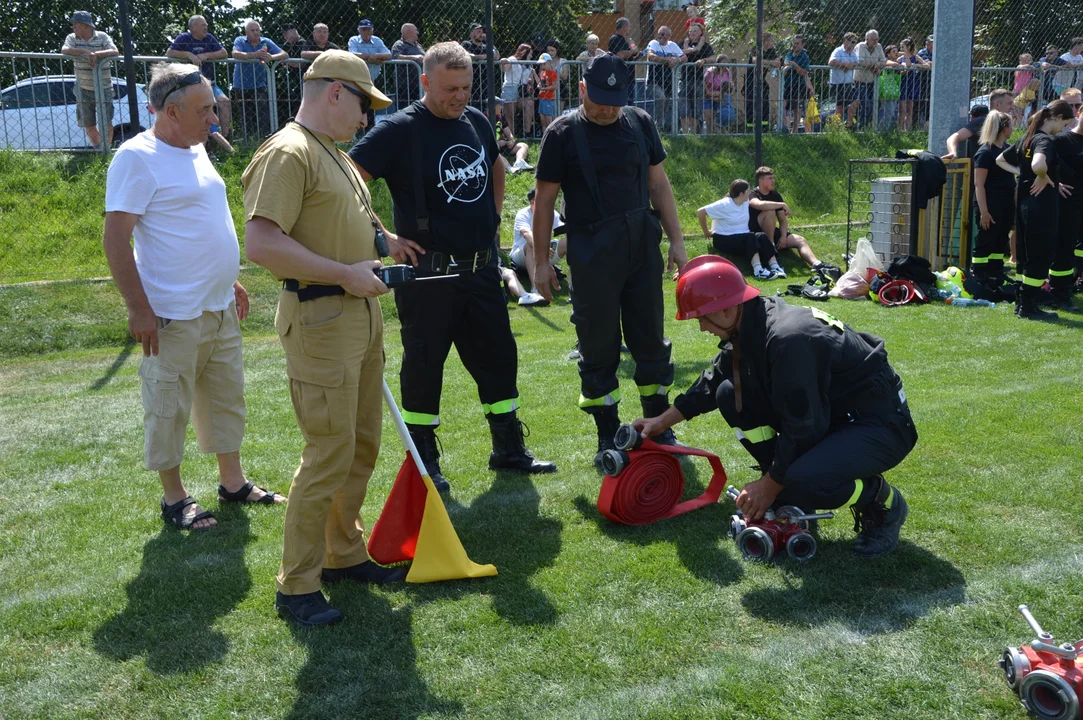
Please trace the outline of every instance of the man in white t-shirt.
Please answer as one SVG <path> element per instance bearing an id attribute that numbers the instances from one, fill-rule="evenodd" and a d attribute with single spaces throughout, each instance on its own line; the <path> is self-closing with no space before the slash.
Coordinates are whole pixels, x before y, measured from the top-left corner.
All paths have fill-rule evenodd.
<path id="1" fill-rule="evenodd" d="M 860 65 L 860 60 L 855 49 L 858 42 L 856 34 L 848 31 L 844 36 L 842 45 L 833 50 L 828 63 L 830 67 L 829 84 L 836 103 L 836 113 L 842 118 L 843 108 L 846 107 L 846 124 L 851 127 L 855 120 L 859 103 L 857 99 L 854 83 L 854 69 Z"/>
<path id="2" fill-rule="evenodd" d="M 145 460 L 148 470 L 158 471 L 163 489 L 162 520 L 181 529 L 202 530 L 216 524 L 212 514 L 202 509 L 186 491 L 179 473 L 190 412 L 201 451 L 217 455 L 220 476 L 219 501 L 279 503 L 285 498 L 249 483 L 241 468 L 239 451 L 244 432 L 245 413 L 242 344 L 239 323 L 248 313 L 248 296 L 238 281 L 239 246 L 222 179 L 211 164 L 203 146 L 216 119 L 212 85 L 193 64 L 161 64 L 154 66 L 146 92 L 156 117 L 155 126 L 124 143 L 113 158 L 107 176 L 104 248 L 114 280 L 127 305 L 129 332 L 143 347 L 140 369 L 144 414 Z"/>
<path id="3" fill-rule="evenodd" d="M 1055 91 L 1058 95 L 1063 93 L 1069 87 L 1079 87 L 1081 78 L 1083 78 L 1083 37 L 1075 37 L 1070 42 L 1069 50 L 1060 56 L 1064 63 L 1065 69 L 1056 73 L 1053 82 Z"/>
<path id="4" fill-rule="evenodd" d="M 705 238 L 711 240 L 717 252 L 745 257 L 751 262 L 754 278 L 765 280 L 787 277 L 784 270 L 777 262 L 775 246 L 764 232 L 750 232 L 749 227 L 749 182 L 739 179 L 732 182 L 727 197 L 698 209 L 697 216 Z M 708 230 L 707 217 L 712 218 L 712 228 Z M 767 268 L 763 267 L 762 258 L 767 258 Z"/>
<path id="5" fill-rule="evenodd" d="M 519 210 L 515 217 L 514 226 L 513 245 L 510 255 L 511 262 L 516 269 L 525 269 L 532 283 L 531 291 L 520 296 L 517 304 L 526 306 L 533 305 L 547 305 L 548 301 L 537 291 L 537 287 L 533 285 L 535 258 L 533 243 L 532 225 L 535 208 L 535 191 L 532 187 L 527 196 L 530 205 Z M 566 237 L 561 237 L 555 248 L 550 249 L 550 262 L 555 266 L 559 266 L 559 261 L 566 253 Z M 558 215 L 554 210 L 553 227 L 556 228 L 562 224 Z"/>
<path id="6" fill-rule="evenodd" d="M 654 111 L 652 115 L 660 129 L 665 133 L 670 126 L 672 119 L 671 103 L 674 96 L 674 68 L 686 59 L 682 47 L 671 40 L 672 32 L 668 26 L 661 26 L 657 32 L 657 38 L 648 43 L 647 54 L 648 62 L 654 64 L 649 68 L 648 84 L 654 99 Z"/>

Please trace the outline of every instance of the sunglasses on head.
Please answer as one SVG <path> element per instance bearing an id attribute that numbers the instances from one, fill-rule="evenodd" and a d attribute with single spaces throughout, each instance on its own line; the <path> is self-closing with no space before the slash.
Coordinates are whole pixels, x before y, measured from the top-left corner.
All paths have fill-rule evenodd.
<path id="1" fill-rule="evenodd" d="M 181 78 L 168 93 L 164 96 L 163 101 L 175 92 L 186 87 L 199 84 L 202 80 L 202 75 L 201 71 L 197 70 Z"/>
<path id="2" fill-rule="evenodd" d="M 368 95 L 357 90 L 348 85 L 342 80 L 331 78 L 320 78 L 327 82 L 339 82 L 343 88 L 360 99 L 361 111 L 367 113 L 371 108 L 371 101 Z"/>

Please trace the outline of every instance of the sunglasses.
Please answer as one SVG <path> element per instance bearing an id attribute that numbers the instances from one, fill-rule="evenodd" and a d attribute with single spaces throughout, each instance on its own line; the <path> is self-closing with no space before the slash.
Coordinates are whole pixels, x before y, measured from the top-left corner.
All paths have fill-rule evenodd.
<path id="1" fill-rule="evenodd" d="M 201 72 L 197 70 L 181 78 L 177 83 L 163 98 L 163 106 L 166 99 L 175 92 L 189 86 L 200 84 L 203 76 Z"/>
<path id="2" fill-rule="evenodd" d="M 359 98 L 362 112 L 367 113 L 371 108 L 371 100 L 368 95 L 357 90 L 348 85 L 342 80 L 331 78 L 320 78 L 327 82 L 339 82 L 344 89 Z"/>

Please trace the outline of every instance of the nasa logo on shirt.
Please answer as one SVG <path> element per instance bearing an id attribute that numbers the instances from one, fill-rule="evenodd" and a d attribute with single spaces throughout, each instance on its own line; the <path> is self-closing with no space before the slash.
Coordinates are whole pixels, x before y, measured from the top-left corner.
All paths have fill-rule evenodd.
<path id="1" fill-rule="evenodd" d="M 439 181 L 437 187 L 445 193 L 449 204 L 454 201 L 472 204 L 483 196 L 487 187 L 488 171 L 484 149 L 479 150 L 464 144 L 456 144 L 446 149 L 439 160 L 438 171 Z"/>

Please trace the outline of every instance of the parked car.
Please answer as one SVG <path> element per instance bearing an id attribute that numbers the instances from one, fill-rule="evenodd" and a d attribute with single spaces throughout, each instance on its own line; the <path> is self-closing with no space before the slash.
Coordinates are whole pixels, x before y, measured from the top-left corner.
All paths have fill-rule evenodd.
<path id="1" fill-rule="evenodd" d="M 84 129 L 77 125 L 74 89 L 75 77 L 70 75 L 32 77 L 22 80 L 0 92 L 0 146 L 21 150 L 61 150 L 88 149 L 90 145 Z M 151 126 L 154 120 L 153 115 L 148 112 L 148 100 L 143 84 L 135 85 L 140 116 L 135 128 L 131 128 L 127 97 L 128 89 L 124 78 L 113 77 L 112 81 L 114 104 L 114 144 Z"/>

